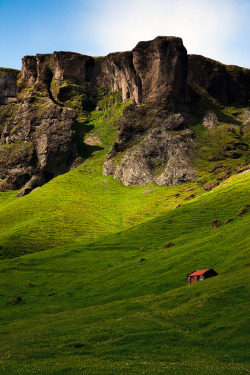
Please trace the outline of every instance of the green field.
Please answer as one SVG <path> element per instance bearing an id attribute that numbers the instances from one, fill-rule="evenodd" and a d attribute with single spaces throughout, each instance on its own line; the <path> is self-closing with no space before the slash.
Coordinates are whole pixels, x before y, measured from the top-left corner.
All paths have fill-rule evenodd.
<path id="1" fill-rule="evenodd" d="M 186 374 L 190 373 L 219 374 L 247 374 L 247 288 L 247 253 L 249 249 L 249 213 L 236 217 L 237 212 L 248 204 L 250 179 L 249 171 L 230 178 L 225 184 L 186 203 L 177 209 L 171 209 L 172 199 L 166 210 L 167 194 L 163 200 L 162 188 L 151 187 L 152 191 L 144 194 L 145 188 L 125 188 L 121 186 L 116 190 L 110 179 L 110 192 L 118 191 L 113 204 L 104 200 L 101 206 L 95 203 L 98 210 L 88 217 L 89 227 L 79 197 L 74 201 L 73 196 L 74 190 L 68 189 L 72 183 L 79 192 L 81 188 L 67 175 L 59 177 L 21 200 L 14 198 L 12 193 L 3 196 L 1 218 L 11 214 L 14 229 L 18 208 L 23 217 L 16 232 L 23 230 L 24 235 L 20 237 L 20 250 L 27 242 L 32 244 L 30 250 L 39 250 L 43 242 L 53 238 L 52 245 L 76 238 L 72 244 L 57 247 L 1 262 L 1 305 L 1 374 Z M 186 275 L 195 269 L 211 268 L 219 273 L 218 277 L 186 287 Z M 211 225 L 215 217 L 224 223 L 229 217 L 235 220 L 214 230 Z M 60 188 L 65 180 L 64 194 L 69 191 L 69 200 L 60 199 Z M 22 296 L 22 302 L 16 305 L 11 302 L 14 296 Z M 158 199 L 162 197 L 161 208 L 151 207 Z M 18 251 L 14 235 L 8 241 Z M 75 203 L 74 215 L 65 209 Z M 170 241 L 176 244 L 167 249 L 162 246 Z M 136 224 L 138 211 L 142 213 L 140 224 Z M 61 240 L 59 235 L 61 224 L 65 223 Z M 147 212 L 156 218 L 146 219 Z M 61 205 L 65 210 L 64 214 L 57 208 Z M 41 203 L 42 199 L 47 202 L 47 208 Z M 98 227 L 90 236 L 97 222 Z M 103 189 L 100 183 L 96 191 Z M 134 213 L 130 211 L 134 201 Z M 72 177 L 79 172 L 73 170 Z M 176 188 L 168 188 L 169 193 Z M 131 224 L 134 215 L 135 224 Z M 137 262 L 143 257 L 145 261 Z"/>
<path id="2" fill-rule="evenodd" d="M 61 374 L 109 375 L 158 374 L 180 375 L 193 374 L 249 374 L 247 321 L 249 286 L 248 272 L 250 243 L 250 170 L 234 175 L 209 192 L 205 192 L 202 185 L 208 174 L 207 170 L 216 164 L 201 160 L 201 177 L 196 182 L 180 186 L 164 187 L 153 184 L 141 187 L 125 187 L 111 176 L 102 177 L 103 160 L 116 136 L 115 115 L 122 113 L 123 105 L 118 103 L 114 113 L 93 112 L 87 124 L 80 118 L 77 127 L 86 129 L 86 136 L 98 137 L 103 145 L 86 147 L 81 156 L 89 156 L 83 164 L 66 174 L 58 177 L 23 198 L 17 198 L 15 192 L 0 193 L 0 365 L 0 374 L 40 375 Z M 220 274 L 214 278 L 186 286 L 186 276 L 194 270 L 212 268 Z M 213 219 L 221 220 L 222 226 L 212 230 Z M 22 297 L 21 303 L 12 303 L 15 296 Z M 163 246 L 171 241 L 176 245 L 167 249 Z M 245 208 L 247 212 L 237 217 L 238 212 Z M 197 133 L 202 131 L 198 125 Z"/>

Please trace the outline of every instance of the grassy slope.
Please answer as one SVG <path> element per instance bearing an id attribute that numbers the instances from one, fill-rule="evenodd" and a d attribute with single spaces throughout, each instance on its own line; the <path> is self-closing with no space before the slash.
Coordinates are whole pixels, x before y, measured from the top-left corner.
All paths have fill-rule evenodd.
<path id="1" fill-rule="evenodd" d="M 101 176 L 102 160 L 93 164 L 89 161 L 76 170 L 55 179 L 42 188 L 21 199 L 14 198 L 14 193 L 8 193 L 9 201 L 6 201 L 4 194 L 0 200 L 0 224 L 1 228 L 0 243 L 2 247 L 1 254 L 3 258 L 46 249 L 71 242 L 77 242 L 87 238 L 94 238 L 116 232 L 152 218 L 173 208 L 178 204 L 185 202 L 185 198 L 190 196 L 191 192 L 185 191 L 188 187 L 170 187 L 166 188 L 154 186 L 125 188 L 121 182 L 113 181 L 113 176 L 105 177 Z M 192 193 L 201 193 L 202 188 L 197 185 L 192 185 Z M 174 197 L 175 193 L 180 193 L 180 197 Z"/>
<path id="2" fill-rule="evenodd" d="M 19 256 L 23 254 L 35 253 L 1 261 L 0 310 L 1 315 L 0 336 L 0 374 L 164 374 L 247 374 L 246 332 L 247 254 L 249 250 L 249 212 L 236 218 L 236 213 L 249 202 L 250 181 L 248 172 L 234 176 L 209 193 L 204 193 L 202 185 L 206 179 L 217 179 L 208 171 L 219 162 L 207 162 L 207 156 L 225 146 L 221 143 L 210 146 L 202 126 L 196 126 L 195 133 L 206 151 L 199 161 L 200 180 L 196 183 L 175 187 L 163 187 L 152 184 L 145 187 L 125 187 L 110 177 L 102 177 L 103 160 L 116 136 L 116 122 L 125 107 L 117 101 L 113 107 L 92 113 L 88 125 L 79 117 L 76 129 L 81 133 L 81 127 L 87 132 L 86 137 L 99 137 L 103 143 L 82 148 L 82 156 L 90 157 L 82 166 L 54 180 L 21 199 L 15 197 L 15 192 L 0 193 L 0 252 L 2 258 Z M 219 277 L 186 287 L 186 274 L 196 269 L 213 267 L 219 273 Z M 235 219 L 213 231 L 210 223 L 216 218 L 224 222 L 229 218 Z M 19 295 L 24 299 L 19 305 L 11 303 L 12 298 Z M 174 242 L 174 247 L 164 250 L 163 245 L 169 241 Z M 222 164 L 231 164 L 234 169 L 234 160 L 227 159 Z M 247 154 L 243 153 L 241 162 L 245 162 Z M 220 139 L 231 140 L 223 133 Z M 31 282 L 34 287 L 26 287 Z M 179 203 L 183 205 L 174 210 Z M 138 263 L 142 257 L 147 259 Z"/>
<path id="3" fill-rule="evenodd" d="M 106 98 L 102 104 L 103 111 L 92 111 L 86 124 L 86 114 L 80 113 L 76 125 L 76 129 L 79 134 L 78 141 L 79 151 L 86 160 L 84 164 L 71 172 L 54 179 L 41 188 L 22 198 L 15 198 L 15 192 L 0 193 L 0 259 L 17 256 L 75 242 L 80 242 L 86 239 L 93 239 L 123 230 L 163 214 L 180 204 L 185 204 L 191 199 L 204 193 L 202 186 L 204 182 L 209 181 L 217 182 L 216 176 L 209 172 L 219 161 L 208 162 L 206 157 L 222 152 L 226 143 L 234 140 L 235 135 L 222 126 L 217 131 L 211 132 L 205 130 L 201 124 L 196 124 L 193 128 L 201 146 L 195 151 L 197 155 L 194 163 L 200 176 L 196 183 L 192 183 L 181 186 L 164 187 L 151 184 L 145 187 L 124 187 L 121 182 L 114 181 L 113 176 L 103 177 L 102 172 L 103 160 L 117 136 L 117 123 L 126 104 L 120 103 L 119 98 L 110 96 L 113 101 L 111 106 Z M 243 151 L 241 158 L 235 160 L 229 158 L 222 161 L 225 167 L 230 167 L 232 171 L 238 165 L 245 162 L 249 156 L 249 151 Z M 84 129 L 85 138 L 98 139 L 102 143 L 90 146 L 83 145 L 80 135 Z M 236 133 L 240 133 L 238 128 Z"/>
<path id="4" fill-rule="evenodd" d="M 15 197 L 15 192 L 0 193 L 0 258 L 13 257 L 27 253 L 39 251 L 65 244 L 81 241 L 88 238 L 95 238 L 122 230 L 155 217 L 172 209 L 178 204 L 185 203 L 191 194 L 200 194 L 204 191 L 199 184 L 191 184 L 183 186 L 163 187 L 154 184 L 144 187 L 126 187 L 120 182 L 114 181 L 113 176 L 103 177 L 102 172 L 103 161 L 117 135 L 116 122 L 119 118 L 125 105 L 120 103 L 104 111 L 92 112 L 90 120 L 87 125 L 78 121 L 78 132 L 82 127 L 86 133 L 86 137 L 97 137 L 103 142 L 102 146 L 85 146 L 79 145 L 80 151 L 88 157 L 84 164 L 71 172 L 54 179 L 41 188 L 20 199 Z M 179 193 L 178 197 L 173 195 Z"/>
<path id="5" fill-rule="evenodd" d="M 185 374 L 191 372 L 195 374 L 247 374 L 246 296 L 248 287 L 247 278 L 247 252 L 249 248 L 249 212 L 236 218 L 236 213 L 249 202 L 249 172 L 233 177 L 224 185 L 178 208 L 132 228 L 91 241 L 83 242 L 3 261 L 1 265 L 1 308 L 2 313 L 1 338 L 1 373 L 6 374 L 165 374 Z M 197 268 L 212 267 L 219 273 L 219 277 L 185 287 L 186 274 Z M 214 230 L 210 229 L 212 220 L 217 218 L 224 222 L 232 217 L 233 221 Z M 22 295 L 23 301 L 18 306 L 10 302 L 15 295 Z M 163 244 L 169 241 L 175 242 L 175 247 L 163 249 Z M 137 263 L 141 257 L 147 258 L 144 262 Z M 27 287 L 27 283 L 33 283 L 34 287 Z M 143 245 L 145 252 L 139 251 Z"/>

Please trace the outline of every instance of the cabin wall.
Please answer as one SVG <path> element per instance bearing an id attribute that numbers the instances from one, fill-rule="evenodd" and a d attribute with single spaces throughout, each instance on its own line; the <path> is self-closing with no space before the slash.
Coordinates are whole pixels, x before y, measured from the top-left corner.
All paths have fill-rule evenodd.
<path id="1" fill-rule="evenodd" d="M 210 270 L 206 272 L 204 276 L 204 279 L 207 279 L 218 275 L 214 270 Z"/>

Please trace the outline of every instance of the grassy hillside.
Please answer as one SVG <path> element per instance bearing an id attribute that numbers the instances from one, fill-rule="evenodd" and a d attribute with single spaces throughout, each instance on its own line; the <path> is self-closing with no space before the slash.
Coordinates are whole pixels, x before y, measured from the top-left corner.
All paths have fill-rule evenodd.
<path id="1" fill-rule="evenodd" d="M 68 173 L 57 177 L 41 188 L 20 199 L 15 197 L 15 192 L 0 193 L 0 258 L 13 257 L 27 253 L 39 251 L 61 245 L 99 237 L 125 229 L 153 218 L 167 212 L 175 207 L 204 192 L 200 183 L 187 184 L 182 186 L 162 187 L 155 184 L 142 187 L 126 187 L 120 182 L 114 181 L 113 176 L 103 177 L 102 173 L 103 161 L 112 144 L 117 137 L 117 123 L 126 104 L 117 101 L 107 108 L 107 103 L 103 103 L 104 110 L 91 112 L 86 120 L 86 114 L 80 113 L 76 123 L 76 130 L 78 134 L 78 149 L 80 154 L 85 161 L 82 165 Z M 86 144 L 83 144 L 81 136 L 84 131 Z"/>
<path id="2" fill-rule="evenodd" d="M 204 190 L 197 184 L 166 188 L 157 186 L 153 184 L 145 187 L 134 187 L 126 188 L 119 182 L 113 181 L 113 176 L 103 177 L 101 173 L 102 165 L 101 160 L 93 164 L 89 161 L 79 168 L 53 180 L 43 187 L 20 199 L 15 198 L 15 193 L 11 192 L 7 194 L 3 193 L 0 196 L 0 224 L 1 228 L 0 241 L 2 248 L 0 252 L 2 258 L 17 256 L 30 252 L 39 251 L 64 244 L 81 241 L 88 238 L 94 238 L 125 229 L 169 211 L 179 204 L 187 202 L 191 194 L 199 194 Z"/>
<path id="3" fill-rule="evenodd" d="M 215 183 L 221 182 L 240 165 L 245 165 L 249 160 L 249 153 L 247 149 L 241 150 L 236 147 L 242 147 L 240 127 L 222 123 L 215 131 L 207 131 L 201 123 L 191 126 L 200 145 L 194 151 L 194 158 L 193 163 L 199 175 L 196 182 L 179 186 L 164 187 L 153 184 L 141 187 L 126 187 L 119 181 L 114 181 L 113 176 L 103 177 L 102 172 L 103 162 L 113 142 L 117 140 L 117 121 L 121 118 L 124 108 L 130 103 L 122 104 L 118 93 L 100 100 L 101 110 L 88 113 L 78 110 L 78 116 L 75 126 L 77 135 L 78 151 L 82 158 L 83 164 L 70 172 L 54 179 L 41 188 L 37 189 L 30 194 L 20 199 L 15 197 L 16 192 L 10 192 L 0 193 L 0 258 L 13 257 L 44 250 L 62 245 L 81 242 L 86 239 L 94 239 L 124 230 L 157 217 L 172 210 L 179 205 L 185 205 L 190 201 L 204 194 L 203 184 L 208 181 Z M 225 151 L 229 144 L 238 154 L 237 160 L 232 158 Z M 212 156 L 221 154 L 223 161 L 209 160 Z M 241 117 L 243 111 L 239 111 Z"/>
<path id="4" fill-rule="evenodd" d="M 153 184 L 142 187 L 125 187 L 111 176 L 102 177 L 103 161 L 112 144 L 117 138 L 117 123 L 125 106 L 118 98 L 110 96 L 109 101 L 100 103 L 102 110 L 86 114 L 75 104 L 78 114 L 76 129 L 78 136 L 78 148 L 83 164 L 64 175 L 58 177 L 23 198 L 16 198 L 16 192 L 8 191 L 0 194 L 0 374 L 116 375 L 193 374 L 249 374 L 247 323 L 248 268 L 250 209 L 250 171 L 228 177 L 240 164 L 242 169 L 249 160 L 249 152 L 241 141 L 242 133 L 238 123 L 223 117 L 220 121 L 227 121 L 210 134 L 198 121 L 192 128 L 200 146 L 194 151 L 194 164 L 200 175 L 196 182 L 179 186 L 164 187 Z M 186 286 L 186 276 L 194 269 L 214 268 L 220 276 Z M 206 193 L 202 185 L 208 181 L 221 183 L 214 189 Z M 213 219 L 221 220 L 221 227 L 212 230 Z M 218 166 L 217 155 L 223 158 L 222 166 Z M 237 217 L 238 212 L 246 207 L 246 213 Z M 170 249 L 163 246 L 170 242 L 175 243 Z M 232 158 L 231 151 L 238 153 L 237 159 Z M 15 303 L 14 297 L 21 297 L 20 303 Z"/>
<path id="5" fill-rule="evenodd" d="M 189 374 L 247 374 L 249 370 L 247 352 L 247 295 L 248 291 L 247 268 L 247 254 L 249 250 L 249 209 L 244 215 L 236 216 L 239 210 L 249 204 L 249 190 L 250 184 L 249 171 L 232 177 L 212 191 L 189 201 L 175 210 L 167 209 L 165 214 L 155 210 L 155 219 L 146 220 L 146 214 L 142 223 L 132 226 L 125 223 L 126 211 L 120 220 L 125 230 L 118 232 L 118 225 L 100 238 L 79 240 L 70 245 L 53 248 L 49 250 L 2 261 L 0 266 L 1 278 L 0 301 L 1 321 L 1 360 L 0 364 L 1 374 Z M 186 275 L 195 269 L 212 267 L 220 274 L 215 278 L 186 287 Z M 160 194 L 157 189 L 150 193 L 141 194 L 145 187 L 128 190 L 138 206 L 140 195 Z M 212 221 L 215 217 L 224 224 L 216 229 L 212 229 Z M 11 302 L 14 296 L 21 296 L 22 300 L 18 305 Z M 16 201 L 10 193 L 9 205 L 2 209 L 15 205 Z M 162 246 L 171 241 L 176 245 L 169 249 Z M 30 195 L 44 192 L 45 186 Z M 127 196 L 123 201 L 126 208 L 129 201 Z M 226 224 L 228 218 L 235 219 Z M 112 224 L 112 217 L 107 219 Z M 138 262 L 142 257 L 146 260 Z"/>

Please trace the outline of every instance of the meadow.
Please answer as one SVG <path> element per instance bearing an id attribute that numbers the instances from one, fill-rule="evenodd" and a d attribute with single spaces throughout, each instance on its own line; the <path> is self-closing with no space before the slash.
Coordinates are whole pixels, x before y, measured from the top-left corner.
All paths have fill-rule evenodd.
<path id="1" fill-rule="evenodd" d="M 93 239 L 79 240 L 70 245 L 56 247 L 44 251 L 1 261 L 1 374 L 75 374 L 181 374 L 202 372 L 206 374 L 247 374 L 247 294 L 248 290 L 247 273 L 247 253 L 249 249 L 249 213 L 236 217 L 237 212 L 246 206 L 249 195 L 249 171 L 230 178 L 223 186 L 154 218 L 123 230 Z M 190 286 L 186 286 L 186 275 L 194 269 L 214 268 L 220 276 Z M 235 220 L 212 230 L 212 221 L 215 217 L 224 223 L 229 217 Z M 22 300 L 18 305 L 11 302 L 14 296 L 21 296 Z M 176 245 L 169 248 L 162 247 L 170 241 Z M 142 257 L 146 260 L 138 262 Z"/>
<path id="2" fill-rule="evenodd" d="M 162 187 L 153 183 L 142 187 L 125 187 L 111 176 L 103 177 L 102 172 L 103 159 L 116 136 L 115 115 L 122 112 L 122 105 L 118 104 L 113 114 L 109 110 L 110 122 L 105 111 L 93 113 L 87 124 L 79 120 L 78 127 L 84 127 L 86 136 L 102 140 L 102 144 L 90 146 L 87 150 L 88 156 L 82 165 L 64 175 L 58 177 L 23 198 L 16 198 L 16 191 L 0 193 L 0 276 L 0 374 L 110 375 L 157 374 L 181 375 L 192 374 L 238 375 L 249 373 L 248 340 L 247 332 L 249 304 L 248 268 L 250 211 L 249 207 L 250 171 L 233 175 L 209 192 L 204 191 L 201 181 L 207 175 L 206 166 L 202 165 L 203 174 L 201 180 L 181 186 Z M 186 276 L 194 270 L 213 268 L 219 276 L 186 286 Z M 212 230 L 212 222 L 217 219 L 223 224 Z M 246 207 L 246 212 L 238 217 L 237 212 Z M 14 297 L 21 297 L 20 303 L 14 303 Z M 174 246 L 165 248 L 170 241 Z"/>

